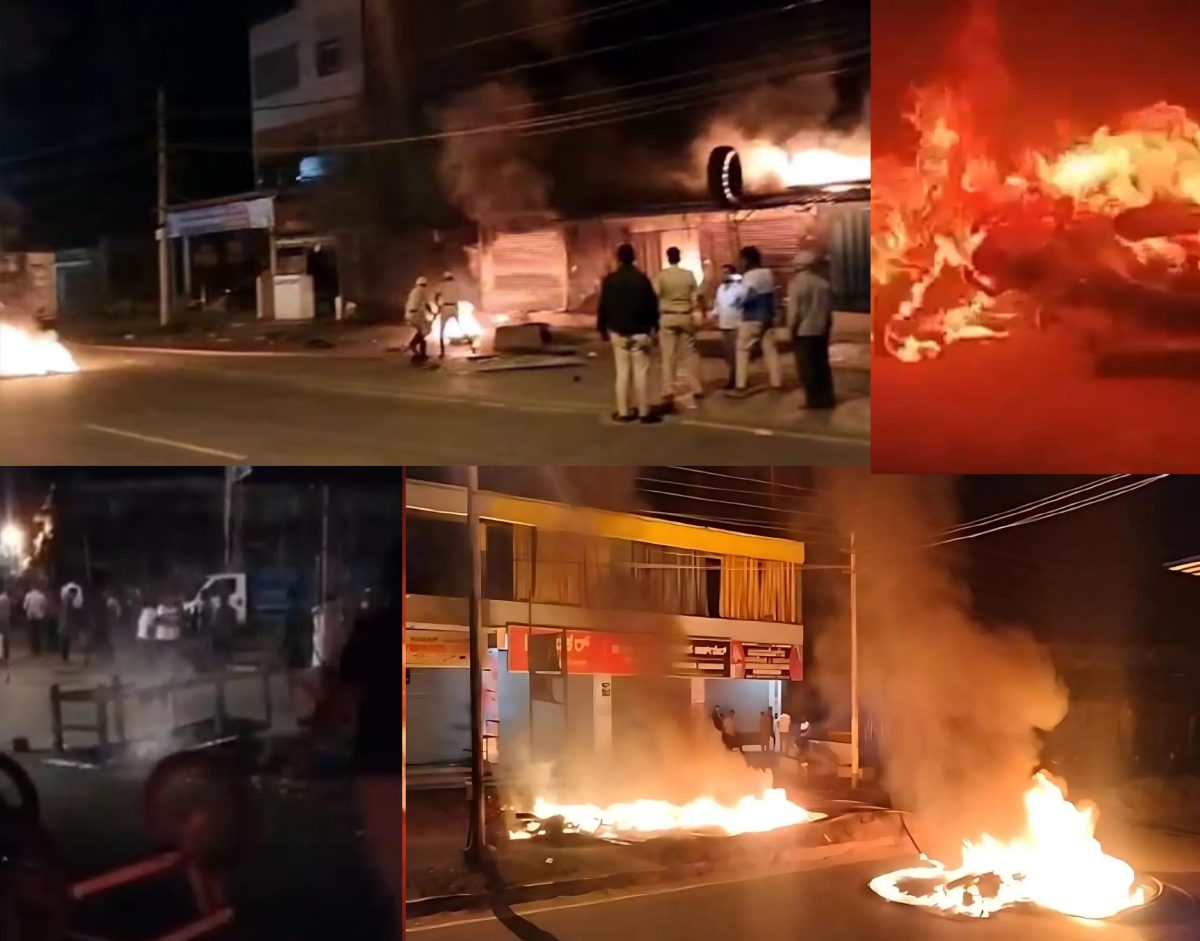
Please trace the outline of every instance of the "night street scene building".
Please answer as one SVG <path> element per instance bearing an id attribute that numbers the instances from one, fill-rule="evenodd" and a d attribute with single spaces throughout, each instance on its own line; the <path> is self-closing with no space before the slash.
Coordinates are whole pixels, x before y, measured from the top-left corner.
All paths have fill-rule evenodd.
<path id="1" fill-rule="evenodd" d="M 869 431 L 869 3 L 861 1 L 791 4 L 540 2 L 465 4 L 451 15 L 442 3 L 383 0 L 263 0 L 139 8 L 137 32 L 86 0 L 58 13 L 21 0 L 6 15 L 29 49 L 0 70 L 5 136 L 0 147 L 0 297 L 11 333 L 1 374 L 55 376 L 51 383 L 5 385 L 6 427 L 30 464 L 64 462 L 72 452 L 111 463 L 209 457 L 259 463 L 451 463 L 464 439 L 500 463 L 508 455 L 488 431 L 498 405 L 527 462 L 592 463 L 605 453 L 641 461 L 647 443 L 602 423 L 612 411 L 614 354 L 597 322 L 601 285 L 625 243 L 651 279 L 670 267 L 668 248 L 697 282 L 679 358 L 667 350 L 674 332 L 650 353 L 649 399 L 668 420 L 654 441 L 666 451 L 714 459 L 736 442 L 781 463 L 865 464 Z M 822 313 L 838 406 L 807 414 L 800 363 L 786 309 L 791 281 L 804 270 L 828 282 L 831 309 Z M 744 337 L 750 359 L 732 397 L 732 326 L 716 314 L 723 265 L 771 273 L 774 320 L 760 358 L 761 336 Z M 290 400 L 317 444 L 301 456 L 280 415 Z M 88 401 L 85 422 L 61 412 L 73 390 L 97 384 L 108 394 Z M 173 388 L 178 406 L 169 418 L 146 407 L 149 386 Z M 424 331 L 432 359 L 408 344 Z"/>
<path id="2" fill-rule="evenodd" d="M 884 478 L 853 470 L 746 467 L 291 469 L 245 466 L 217 469 L 7 469 L 0 543 L 6 590 L 0 717 L 0 817 L 10 833 L 50 834 L 18 841 L 9 855 L 76 898 L 73 906 L 0 879 L 0 908 L 94 937 L 149 936 L 186 923 L 209 937 L 384 938 L 396 916 L 412 931 L 458 937 L 602 937 L 620 923 L 634 936 L 724 937 L 799 924 L 825 899 L 815 937 L 958 936 L 984 913 L 1035 938 L 1087 937 L 1144 918 L 1148 938 L 1186 937 L 1195 914 L 1194 780 L 1200 760 L 1193 617 L 1200 584 L 1186 575 L 1200 493 L 1193 478 L 1156 475 L 1064 478 Z M 40 824 L 23 815 L 25 774 L 40 794 Z M 1033 861 L 1068 858 L 1076 868 L 1037 869 Z M 961 916 L 947 921 L 917 909 L 930 904 Z M 136 906 L 106 903 L 119 885 Z"/>

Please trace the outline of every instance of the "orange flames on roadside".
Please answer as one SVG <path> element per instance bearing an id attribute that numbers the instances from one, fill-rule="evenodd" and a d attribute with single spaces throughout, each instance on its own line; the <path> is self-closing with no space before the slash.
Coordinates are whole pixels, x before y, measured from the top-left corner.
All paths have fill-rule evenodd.
<path id="1" fill-rule="evenodd" d="M 710 797 L 702 797 L 684 804 L 675 804 L 661 800 L 643 799 L 601 806 L 585 803 L 558 803 L 540 797 L 534 802 L 532 813 L 536 820 L 530 820 L 526 826 L 509 832 L 510 839 L 529 839 L 544 832 L 543 821 L 560 816 L 570 829 L 604 838 L 653 835 L 676 831 L 715 831 L 730 835 L 763 832 L 822 819 L 824 815 L 807 810 L 788 800 L 783 789 L 766 789 L 760 796 L 748 795 L 731 804 L 723 804 Z"/>
<path id="2" fill-rule="evenodd" d="M 1003 842 L 989 835 L 963 842 L 961 865 L 954 869 L 928 859 L 925 865 L 890 872 L 872 879 L 870 888 L 885 899 L 961 915 L 987 917 L 1009 906 L 1028 904 L 1074 916 L 1092 919 L 1106 918 L 1149 901 L 1149 890 L 1140 883 L 1130 865 L 1105 853 L 1094 836 L 1095 810 L 1089 805 L 1075 806 L 1046 774 L 1038 772 L 1025 796 L 1025 832 L 1017 839 Z"/>
<path id="3" fill-rule="evenodd" d="M 946 91 L 924 90 L 908 120 L 919 135 L 912 162 L 876 161 L 872 199 L 872 276 L 885 349 L 905 363 L 935 357 L 957 340 L 1003 338 L 1013 322 L 1038 321 L 1042 304 L 1104 302 L 1097 285 L 1144 287 L 1200 296 L 1200 126 L 1181 108 L 1162 103 L 1126 116 L 1117 129 L 1101 128 L 1089 139 L 1054 155 L 1030 151 L 1002 163 L 967 133 L 969 107 Z M 1093 288 L 1080 294 L 1080 284 Z"/>
<path id="4" fill-rule="evenodd" d="M 46 375 L 78 372 L 79 368 L 69 351 L 58 341 L 55 334 L 35 332 L 9 323 L 0 322 L 0 377 L 42 376 Z"/>

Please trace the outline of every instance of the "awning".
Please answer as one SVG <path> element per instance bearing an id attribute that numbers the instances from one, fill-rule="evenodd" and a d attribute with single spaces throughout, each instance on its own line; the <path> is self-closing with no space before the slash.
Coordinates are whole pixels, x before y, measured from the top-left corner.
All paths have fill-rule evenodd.
<path id="1" fill-rule="evenodd" d="M 274 224 L 274 196 L 258 196 L 179 208 L 169 210 L 167 216 L 167 233 L 170 238 L 188 237 L 206 234 L 254 229 L 270 229 Z"/>

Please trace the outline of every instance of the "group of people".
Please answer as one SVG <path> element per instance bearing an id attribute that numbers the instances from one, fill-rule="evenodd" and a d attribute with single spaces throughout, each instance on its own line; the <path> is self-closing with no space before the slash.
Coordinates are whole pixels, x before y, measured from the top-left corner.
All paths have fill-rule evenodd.
<path id="1" fill-rule="evenodd" d="M 6 662 L 13 656 L 15 636 L 19 625 L 23 626 L 31 656 L 57 655 L 64 664 L 70 662 L 72 653 L 81 649 L 86 657 L 99 656 L 111 650 L 112 639 L 119 623 L 121 604 L 114 592 L 104 592 L 95 605 L 78 582 L 67 580 L 55 594 L 43 584 L 35 582 L 23 588 L 15 582 L 0 584 L 0 662 Z"/>
<path id="2" fill-rule="evenodd" d="M 427 339 L 434 323 L 438 323 L 439 359 L 445 359 L 447 326 L 451 321 L 458 322 L 461 295 L 457 280 L 452 271 L 446 271 L 436 287 L 431 288 L 428 279 L 423 276 L 418 277 L 409 293 L 406 304 L 406 319 L 414 331 L 407 348 L 412 355 L 412 363 L 419 366 L 429 362 Z M 468 335 L 468 340 L 474 353 L 474 339 Z"/>
<path id="3" fill-rule="evenodd" d="M 796 749 L 796 742 L 793 736 L 791 715 L 785 712 L 775 713 L 770 705 L 766 710 L 759 712 L 757 734 L 758 742 L 761 752 L 778 751 L 786 757 L 792 755 Z M 731 708 L 727 711 L 718 705 L 713 707 L 711 716 L 714 726 L 721 734 L 723 744 L 727 750 L 741 750 L 744 744 L 739 736 L 736 710 Z M 801 723 L 801 732 L 807 731 L 808 723 Z"/>
<path id="4" fill-rule="evenodd" d="M 617 268 L 602 281 L 596 325 L 604 341 L 612 344 L 616 374 L 616 422 L 661 422 L 661 410 L 652 407 L 649 385 L 650 355 L 657 337 L 661 350 L 663 404 L 672 408 L 694 409 L 704 394 L 696 337 L 698 329 L 711 317 L 722 332 L 727 368 L 726 392 L 734 396 L 748 395 L 750 363 L 756 351 L 761 351 L 770 389 L 784 388 L 779 346 L 781 332 L 790 340 L 805 398 L 802 408 L 831 410 L 836 403 L 828 351 L 832 322 L 832 290 L 825 272 L 825 258 L 817 250 L 801 250 L 793 260 L 795 272 L 787 286 L 783 304 L 778 303 L 775 279 L 756 246 L 747 246 L 740 251 L 741 269 L 725 264 L 718 284 L 698 283 L 694 273 L 680 266 L 682 252 L 675 246 L 666 251 L 667 266 L 653 279 L 637 268 L 633 246 L 624 243 L 616 250 Z"/>

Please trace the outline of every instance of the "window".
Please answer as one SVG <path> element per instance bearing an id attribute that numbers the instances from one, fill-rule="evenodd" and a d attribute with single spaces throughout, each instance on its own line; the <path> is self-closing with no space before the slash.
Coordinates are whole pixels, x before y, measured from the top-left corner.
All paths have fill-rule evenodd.
<path id="1" fill-rule="evenodd" d="M 339 39 L 335 38 L 320 41 L 316 45 L 316 68 L 318 76 L 324 77 L 339 73 L 342 69 L 342 53 Z"/>
<path id="2" fill-rule="evenodd" d="M 253 71 L 255 95 L 257 99 L 269 98 L 297 88 L 299 84 L 299 63 L 298 48 L 295 43 L 263 54 L 255 58 L 253 65 Z"/>

